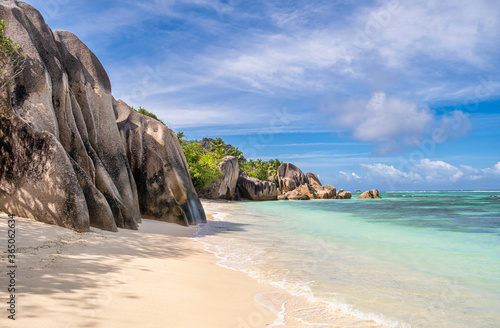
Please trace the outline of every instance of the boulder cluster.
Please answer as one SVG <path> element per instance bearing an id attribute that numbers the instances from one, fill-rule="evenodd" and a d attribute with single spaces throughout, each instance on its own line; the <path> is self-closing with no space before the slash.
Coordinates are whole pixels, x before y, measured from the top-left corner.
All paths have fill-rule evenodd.
<path id="1" fill-rule="evenodd" d="M 209 185 L 198 190 L 198 194 L 201 198 L 212 199 L 238 200 L 247 199 L 257 201 L 272 200 L 276 200 L 278 196 L 278 192 L 276 184 L 272 182 L 259 180 L 259 179 L 249 176 L 248 173 L 240 169 L 237 158 L 230 156 L 226 156 L 218 166 L 224 175 L 223 178 Z"/>
<path id="2" fill-rule="evenodd" d="M 316 174 L 310 172 L 305 174 L 296 166 L 290 163 L 282 163 L 278 169 L 277 183 L 272 182 L 274 178 L 270 176 L 269 181 L 262 181 L 250 176 L 239 168 L 237 158 L 227 155 L 219 165 L 219 169 L 223 172 L 224 177 L 208 186 L 198 190 L 198 193 L 201 198 L 227 200 L 238 200 L 245 199 L 257 201 L 272 200 L 298 200 L 321 199 L 350 199 L 352 196 L 350 192 L 341 189 L 337 192 L 335 187 L 328 185 L 322 185 Z M 378 190 L 374 189 L 361 194 L 358 198 L 381 198 L 378 194 Z"/>
<path id="3" fill-rule="evenodd" d="M 335 187 L 328 185 L 322 185 L 318 177 L 313 173 L 304 173 L 296 166 L 290 163 L 283 163 L 278 169 L 279 200 L 298 200 L 321 199 L 346 199 L 351 198 L 351 193 L 340 190 L 338 193 Z"/>
<path id="4" fill-rule="evenodd" d="M 36 9 L 22 1 L 4 0 L 0 2 L 0 17 L 6 21 L 5 34 L 18 44 L 25 60 L 25 68 L 0 95 L 0 210 L 79 231 L 88 231 L 91 226 L 115 232 L 119 228 L 137 229 L 142 217 L 188 225 L 205 221 L 205 214 L 191 180 L 186 160 L 176 137 L 165 125 L 151 118 L 138 114 L 126 104 L 113 98 L 108 75 L 96 56 L 72 33 L 65 31 L 52 31 Z"/>

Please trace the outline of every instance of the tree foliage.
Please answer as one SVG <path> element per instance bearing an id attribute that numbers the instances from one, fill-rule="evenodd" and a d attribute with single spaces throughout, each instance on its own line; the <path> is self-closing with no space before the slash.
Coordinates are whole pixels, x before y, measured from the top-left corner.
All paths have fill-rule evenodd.
<path id="1" fill-rule="evenodd" d="M 207 185 L 223 177 L 222 172 L 218 169 L 217 165 L 221 160 L 220 156 L 216 155 L 215 153 L 209 152 L 202 148 L 199 143 L 192 143 L 182 147 L 186 158 L 193 183 L 196 188 L 199 188 Z"/>
<path id="2" fill-rule="evenodd" d="M 131 108 L 138 113 L 152 118 L 158 121 L 164 125 L 166 125 L 163 121 L 159 119 L 156 115 L 151 112 L 150 112 L 144 108 L 140 107 L 138 108 L 140 109 L 136 109 L 132 106 Z"/>
<path id="3" fill-rule="evenodd" d="M 19 45 L 14 45 L 13 41 L 5 35 L 5 20 L 1 19 L 0 22 L 0 89 L 4 89 L 6 86 L 10 85 L 15 78 L 21 74 L 25 66 L 25 58 L 21 52 Z"/>
<path id="4" fill-rule="evenodd" d="M 250 160 L 243 164 L 241 168 L 245 171 L 251 176 L 264 181 L 268 181 L 277 182 L 277 173 L 279 166 L 283 163 L 277 159 L 266 161 L 259 159 L 256 160 Z M 274 181 L 269 178 L 273 177 Z"/>
<path id="5" fill-rule="evenodd" d="M 264 181 L 269 181 L 270 176 L 277 180 L 277 171 L 282 162 L 277 159 L 268 161 L 264 161 L 260 159 L 247 161 L 244 156 L 242 151 L 237 148 L 227 144 L 221 138 L 211 139 L 204 138 L 202 147 L 200 141 L 194 140 L 188 141 L 184 139 L 184 133 L 178 131 L 177 135 L 182 147 L 187 160 L 193 183 L 197 188 L 205 186 L 221 178 L 222 174 L 217 166 L 221 162 L 225 156 L 233 156 L 238 159 L 239 166 L 250 175 Z"/>

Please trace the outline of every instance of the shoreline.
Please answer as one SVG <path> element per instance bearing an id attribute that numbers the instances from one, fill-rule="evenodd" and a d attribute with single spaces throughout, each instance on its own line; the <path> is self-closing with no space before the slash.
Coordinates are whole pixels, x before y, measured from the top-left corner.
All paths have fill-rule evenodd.
<path id="1" fill-rule="evenodd" d="M 87 233 L 79 233 L 63 228 L 16 216 L 16 259 L 17 263 L 16 290 L 16 321 L 7 319 L 7 303 L 1 311 L 0 324 L 7 327 L 22 326 L 51 327 L 158 327 L 229 327 L 256 328 L 271 327 L 279 318 L 279 310 L 269 309 L 260 299 L 263 295 L 282 292 L 277 288 L 263 284 L 239 271 L 231 270 L 216 264 L 219 260 L 214 254 L 206 250 L 204 244 L 193 239 L 197 226 L 183 227 L 175 224 L 144 219 L 138 231 L 120 229 L 115 233 L 92 229 Z M 0 240 L 2 259 L 2 272 L 7 269 L 7 215 L 0 212 Z M 8 278 L 5 273 L 0 279 L 3 300 L 7 294 Z"/>

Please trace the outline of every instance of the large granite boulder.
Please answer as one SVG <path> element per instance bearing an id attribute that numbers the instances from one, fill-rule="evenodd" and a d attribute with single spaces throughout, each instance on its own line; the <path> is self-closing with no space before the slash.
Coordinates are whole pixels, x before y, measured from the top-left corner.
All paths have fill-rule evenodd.
<path id="1" fill-rule="evenodd" d="M 231 200 L 235 198 L 236 190 L 237 183 L 239 175 L 239 166 L 238 159 L 233 156 L 225 156 L 222 162 L 218 164 L 218 168 L 223 174 L 223 178 L 216 181 L 208 185 L 197 190 L 199 197 L 209 199 L 220 199 Z"/>
<path id="2" fill-rule="evenodd" d="M 305 195 L 306 195 L 311 199 L 330 199 L 335 198 L 336 194 L 336 188 L 329 185 L 322 186 L 320 185 L 312 185 L 308 183 L 307 183 L 297 187 L 294 191 L 300 192 L 298 193 Z"/>
<path id="3" fill-rule="evenodd" d="M 366 191 L 362 193 L 362 194 L 357 197 L 359 199 L 368 199 L 381 198 L 379 195 L 379 191 L 376 189 L 371 189 L 373 190 Z"/>
<path id="4" fill-rule="evenodd" d="M 0 210 L 80 231 L 88 231 L 90 226 L 116 231 L 118 227 L 136 229 L 141 220 L 137 188 L 116 121 L 109 78 L 96 56 L 72 33 L 64 31 L 52 31 L 45 23 L 39 12 L 27 3 L 11 0 L 1 0 L 0 5 L 0 17 L 6 20 L 6 35 L 12 38 L 14 43 L 19 45 L 26 60 L 25 69 L 6 90 L 1 90 L 0 113 Z M 179 169 L 176 174 L 186 177 L 185 171 Z"/>
<path id="5" fill-rule="evenodd" d="M 266 181 L 262 181 L 256 178 L 250 176 L 245 172 L 240 169 L 237 184 L 237 190 L 239 198 L 244 198 L 255 201 L 277 200 L 278 194 L 277 187 L 274 183 Z"/>
<path id="6" fill-rule="evenodd" d="M 175 134 L 162 123 L 152 118 L 139 114 L 122 101 L 114 101 L 113 106 L 116 116 L 116 120 L 122 139 L 123 144 L 126 145 L 126 152 L 133 176 L 137 186 L 140 208 L 142 216 L 148 218 L 188 225 L 207 221 L 205 214 L 189 174 L 189 169 L 181 147 Z"/>
<path id="7" fill-rule="evenodd" d="M 351 193 L 342 189 L 340 189 L 335 198 L 338 199 L 351 199 L 352 197 Z"/>
<path id="8" fill-rule="evenodd" d="M 278 185 L 281 190 L 286 193 L 294 190 L 301 185 L 308 183 L 309 181 L 305 174 L 296 166 L 290 163 L 282 163 L 278 169 Z"/>
<path id="9" fill-rule="evenodd" d="M 296 166 L 290 163 L 282 163 L 278 169 L 278 186 L 285 192 L 292 191 L 302 185 L 307 184 L 311 186 L 322 186 L 320 181 L 316 174 L 310 172 L 305 174 Z"/>
<path id="10" fill-rule="evenodd" d="M 321 182 L 320 181 L 316 174 L 309 172 L 305 174 L 305 176 L 308 182 L 311 186 L 322 186 Z"/>
<path id="11" fill-rule="evenodd" d="M 313 187 L 315 191 L 316 195 L 316 198 L 321 199 L 332 199 L 336 197 L 336 188 L 332 186 L 328 185 L 322 186 L 314 185 Z"/>
<path id="12" fill-rule="evenodd" d="M 297 189 L 288 192 L 283 195 L 281 195 L 277 198 L 280 200 L 310 200 L 311 198 L 307 195 L 303 194 Z"/>
<path id="13" fill-rule="evenodd" d="M 296 191 L 300 193 L 301 194 L 306 195 L 310 198 L 308 199 L 314 199 L 318 198 L 318 195 L 315 188 L 312 188 L 314 187 L 307 183 L 298 187 L 293 191 Z"/>

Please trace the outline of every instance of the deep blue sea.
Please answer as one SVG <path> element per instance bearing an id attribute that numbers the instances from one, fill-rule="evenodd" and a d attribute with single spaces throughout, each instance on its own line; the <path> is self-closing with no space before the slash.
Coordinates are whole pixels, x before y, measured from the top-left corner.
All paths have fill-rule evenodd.
<path id="1" fill-rule="evenodd" d="M 381 194 L 382 199 L 323 200 L 258 202 L 204 202 L 207 212 L 215 212 L 214 220 L 200 226 L 198 239 L 221 258 L 220 264 L 246 273 L 262 282 L 283 288 L 294 296 L 289 299 L 269 300 L 277 295 L 256 295 L 256 301 L 272 304 L 281 317 L 272 327 L 446 327 L 463 328 L 500 327 L 500 192 L 394 192 Z"/>

